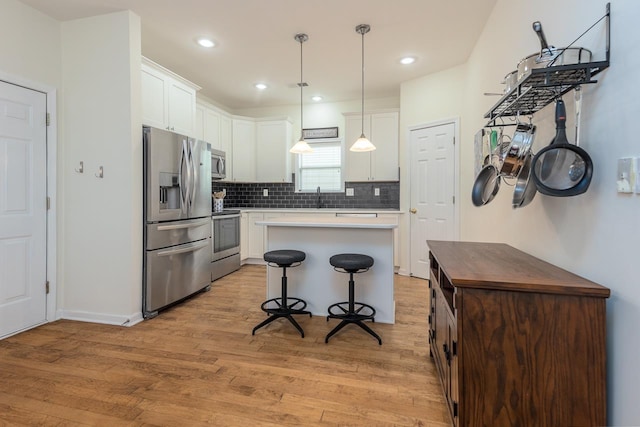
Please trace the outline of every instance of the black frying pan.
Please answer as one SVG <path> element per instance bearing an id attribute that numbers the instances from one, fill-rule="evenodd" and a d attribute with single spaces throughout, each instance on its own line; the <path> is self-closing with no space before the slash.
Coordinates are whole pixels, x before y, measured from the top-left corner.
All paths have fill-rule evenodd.
<path id="1" fill-rule="evenodd" d="M 472 189 L 472 203 L 478 207 L 485 205 L 491 201 L 497 195 L 500 185 L 500 177 L 497 169 L 493 164 L 488 164 L 483 167 L 477 176 Z"/>
<path id="2" fill-rule="evenodd" d="M 593 171 L 593 163 L 587 152 L 578 146 L 569 143 L 566 136 L 566 111 L 563 100 L 559 99 L 556 103 L 556 136 L 550 145 L 539 151 L 533 159 L 532 164 L 533 179 L 539 192 L 546 195 L 561 197 L 574 196 L 586 192 L 591 182 Z M 580 168 L 576 170 L 575 164 L 581 164 Z"/>

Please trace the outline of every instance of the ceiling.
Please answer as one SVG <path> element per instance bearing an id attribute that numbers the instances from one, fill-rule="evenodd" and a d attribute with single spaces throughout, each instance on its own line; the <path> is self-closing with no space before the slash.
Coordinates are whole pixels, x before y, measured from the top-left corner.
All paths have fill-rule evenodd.
<path id="1" fill-rule="evenodd" d="M 481 32 L 496 0 L 176 0 L 20 0 L 26 4 L 60 21 L 64 21 L 129 9 L 141 18 L 143 55 L 202 87 L 200 93 L 233 111 L 245 108 L 300 104 L 300 92 L 297 84 L 300 80 L 300 45 L 293 37 L 300 32 L 308 34 L 309 40 L 303 44 L 304 79 L 309 85 L 304 91 L 306 104 L 312 95 L 321 95 L 327 103 L 361 99 L 361 35 L 355 32 L 356 25 L 364 23 L 371 25 L 371 31 L 364 36 L 365 50 L 365 98 L 399 97 L 401 82 L 446 69 L 465 62 Z M 218 44 L 209 50 L 201 47 L 194 42 L 199 36 L 208 36 Z M 417 58 L 413 65 L 401 65 L 399 60 L 408 54 Z M 265 82 L 269 87 L 261 92 L 254 88 L 254 83 Z"/>

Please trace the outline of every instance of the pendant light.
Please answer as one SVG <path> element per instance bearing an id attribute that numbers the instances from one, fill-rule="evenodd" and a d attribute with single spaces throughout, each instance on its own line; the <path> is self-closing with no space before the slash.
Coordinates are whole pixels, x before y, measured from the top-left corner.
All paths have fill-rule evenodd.
<path id="1" fill-rule="evenodd" d="M 355 29 L 357 33 L 361 34 L 362 38 L 362 116 L 361 118 L 362 122 L 361 135 L 350 148 L 350 151 L 357 152 L 366 152 L 375 150 L 376 148 L 367 138 L 364 133 L 364 35 L 370 31 L 370 26 L 366 24 L 359 24 Z"/>
<path id="2" fill-rule="evenodd" d="M 308 40 L 308 35 L 303 33 L 299 33 L 294 36 L 294 39 L 300 43 L 300 82 L 297 84 L 300 88 L 300 107 L 301 115 L 300 120 L 301 132 L 300 139 L 290 150 L 291 153 L 298 154 L 305 154 L 313 152 L 313 150 L 304 139 L 303 114 L 303 87 L 308 86 L 308 84 L 304 82 L 303 77 L 303 67 L 302 44 Z"/>

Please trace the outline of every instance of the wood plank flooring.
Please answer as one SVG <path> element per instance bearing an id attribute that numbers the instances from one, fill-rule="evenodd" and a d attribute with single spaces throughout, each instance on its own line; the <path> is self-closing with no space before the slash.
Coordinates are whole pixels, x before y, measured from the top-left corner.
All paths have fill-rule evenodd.
<path id="1" fill-rule="evenodd" d="M 451 426 L 435 366 L 430 358 L 427 337 L 428 281 L 395 275 L 396 321 L 395 325 L 375 323 L 370 325 L 382 337 L 383 346 L 355 325 L 347 326 L 325 345 L 324 336 L 339 322 L 321 317 L 296 316 L 305 331 L 305 339 L 284 319 L 279 319 L 251 335 L 252 328 L 266 317 L 259 307 L 265 296 L 266 267 L 245 265 L 241 270 L 213 283 L 211 291 L 200 294 L 162 313 L 157 317 L 129 328 L 60 320 L 0 341 L 0 425 L 34 425 L 57 426 L 87 425 L 124 426 L 190 426 L 207 425 L 230 426 Z"/>

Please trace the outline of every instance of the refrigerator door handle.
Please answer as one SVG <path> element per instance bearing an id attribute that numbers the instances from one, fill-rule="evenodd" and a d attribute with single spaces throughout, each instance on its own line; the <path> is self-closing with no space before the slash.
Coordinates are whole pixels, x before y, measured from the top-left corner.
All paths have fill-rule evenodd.
<path id="1" fill-rule="evenodd" d="M 188 172 L 189 165 L 188 162 L 188 155 L 187 151 L 186 140 L 183 140 L 182 143 L 181 158 L 180 156 L 178 175 L 178 181 L 181 203 L 181 210 L 184 212 L 188 207 L 187 205 L 189 201 L 188 189 L 189 173 L 187 172 L 186 179 L 184 176 L 185 168 Z M 185 164 L 186 168 L 182 166 Z"/>
<path id="2" fill-rule="evenodd" d="M 169 225 L 161 225 L 157 227 L 157 231 L 165 231 L 181 229 L 185 229 L 194 228 L 206 225 L 209 225 L 210 221 L 210 219 L 208 218 L 202 221 L 187 224 Z"/>
<path id="3" fill-rule="evenodd" d="M 193 153 L 194 149 L 198 148 L 194 142 L 191 138 L 189 141 L 189 148 L 191 169 L 190 192 L 190 210 L 192 210 L 195 202 L 198 178 L 197 173 L 197 168 L 196 161 L 194 161 L 194 157 Z"/>
<path id="4" fill-rule="evenodd" d="M 188 247 L 163 251 L 158 252 L 156 256 L 169 256 L 177 254 L 185 253 L 190 252 L 195 252 L 195 251 L 209 246 L 210 244 L 208 240 L 205 240 L 200 243 L 187 246 Z"/>

